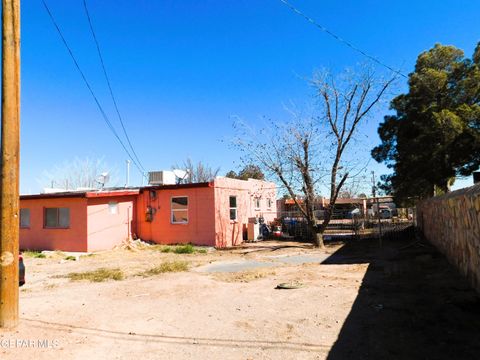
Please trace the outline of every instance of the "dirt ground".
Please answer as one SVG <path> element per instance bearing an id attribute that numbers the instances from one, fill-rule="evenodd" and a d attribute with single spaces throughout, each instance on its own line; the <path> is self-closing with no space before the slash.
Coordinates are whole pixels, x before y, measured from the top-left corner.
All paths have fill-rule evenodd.
<path id="1" fill-rule="evenodd" d="M 15 331 L 0 331 L 0 359 L 213 359 L 480 359 L 480 301 L 478 296 L 442 257 L 428 244 L 410 239 L 400 242 L 384 242 L 381 249 L 377 241 L 364 240 L 330 244 L 323 250 L 313 249 L 308 245 L 299 243 L 271 242 L 256 243 L 241 249 L 192 254 L 161 253 L 156 247 L 137 251 L 115 250 L 82 257 L 77 261 L 66 261 L 63 254 L 55 254 L 45 259 L 26 257 L 27 283 L 20 291 L 21 323 Z M 70 273 L 102 268 L 121 268 L 126 279 L 101 282 L 73 281 L 65 277 Z M 186 261 L 189 265 L 189 271 L 141 276 L 147 270 L 166 261 Z M 300 288 L 284 290 L 275 288 L 280 283 L 301 283 Z"/>

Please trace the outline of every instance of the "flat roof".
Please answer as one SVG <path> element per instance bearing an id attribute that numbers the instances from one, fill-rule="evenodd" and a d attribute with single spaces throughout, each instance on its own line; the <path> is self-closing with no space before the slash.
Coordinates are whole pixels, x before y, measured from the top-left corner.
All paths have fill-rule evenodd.
<path id="1" fill-rule="evenodd" d="M 212 187 L 214 186 L 213 182 L 202 182 L 198 183 L 177 184 L 169 185 L 153 185 L 142 187 L 140 188 L 140 192 L 142 192 L 152 190 L 170 190 L 174 189 L 195 188 L 199 188 Z"/>
<path id="2" fill-rule="evenodd" d="M 213 182 L 202 182 L 200 183 L 177 184 L 169 185 L 154 185 L 135 188 L 112 188 L 100 190 L 88 190 L 70 191 L 24 195 L 19 196 L 21 200 L 38 199 L 65 198 L 99 198 L 121 196 L 125 196 L 136 195 L 145 191 L 156 190 L 167 190 L 191 188 L 201 188 L 214 187 Z"/>
<path id="3" fill-rule="evenodd" d="M 140 189 L 109 189 L 94 191 L 95 190 L 72 191 L 59 192 L 51 193 L 47 193 L 27 195 L 21 195 L 19 200 L 39 199 L 62 198 L 97 198 L 110 197 L 127 196 L 136 195 L 140 193 Z"/>

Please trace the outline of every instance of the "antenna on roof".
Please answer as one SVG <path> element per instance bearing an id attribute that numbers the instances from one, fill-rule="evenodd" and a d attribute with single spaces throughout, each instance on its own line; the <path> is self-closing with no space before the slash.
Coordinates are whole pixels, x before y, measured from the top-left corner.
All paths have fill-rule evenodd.
<path id="1" fill-rule="evenodd" d="M 101 173 L 99 177 L 98 177 L 96 181 L 101 185 L 101 189 L 103 189 L 106 183 L 109 181 L 110 177 L 109 172 L 105 172 Z"/>
<path id="2" fill-rule="evenodd" d="M 126 182 L 125 187 L 126 189 L 129 185 L 130 177 L 130 163 L 131 161 L 127 159 L 126 162 Z"/>
<path id="3" fill-rule="evenodd" d="M 182 183 L 188 176 L 189 175 L 189 171 L 187 170 L 178 169 L 174 169 L 173 172 L 178 179 L 178 183 Z"/>

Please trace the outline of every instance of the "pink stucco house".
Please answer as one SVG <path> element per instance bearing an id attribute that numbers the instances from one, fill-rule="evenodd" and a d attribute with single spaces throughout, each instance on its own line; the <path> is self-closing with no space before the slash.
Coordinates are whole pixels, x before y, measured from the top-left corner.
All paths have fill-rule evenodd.
<path id="1" fill-rule="evenodd" d="M 35 250 L 56 250 L 84 252 L 110 249 L 119 244 L 128 237 L 133 224 L 136 200 L 139 193 L 138 190 L 88 191 L 27 195 L 21 195 L 20 200 L 20 248 Z"/>
<path id="2" fill-rule="evenodd" d="M 20 246 L 23 249 L 45 249 L 69 251 L 93 251 L 113 248 L 129 237 L 137 237 L 143 240 L 163 244 L 189 243 L 220 247 L 234 246 L 242 243 L 249 217 L 262 217 L 268 222 L 273 221 L 276 216 L 276 187 L 274 183 L 250 179 L 246 181 L 227 178 L 216 178 L 213 182 L 173 185 L 150 186 L 137 189 L 43 194 L 21 196 L 21 213 Z"/>
<path id="3" fill-rule="evenodd" d="M 227 247 L 240 244 L 243 240 L 243 232 L 247 225 L 249 217 L 264 217 L 266 221 L 273 221 L 276 216 L 276 187 L 274 183 L 250 179 L 246 181 L 227 178 L 216 178 L 213 182 L 204 183 L 177 185 L 169 185 L 141 188 L 137 203 L 137 217 L 136 230 L 139 238 L 161 244 L 188 243 L 220 247 Z"/>

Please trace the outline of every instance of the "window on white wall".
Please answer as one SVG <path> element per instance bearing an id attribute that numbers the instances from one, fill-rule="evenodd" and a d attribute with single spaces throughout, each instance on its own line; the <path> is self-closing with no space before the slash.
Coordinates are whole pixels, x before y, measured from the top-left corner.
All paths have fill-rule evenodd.
<path id="1" fill-rule="evenodd" d="M 237 197 L 235 196 L 230 196 L 229 199 L 230 216 L 230 220 L 237 220 Z"/>
<path id="2" fill-rule="evenodd" d="M 112 202 L 114 201 L 111 202 L 110 201 L 108 205 L 109 209 L 109 213 L 113 215 L 118 214 L 118 202 Z"/>
<path id="3" fill-rule="evenodd" d="M 188 197 L 185 196 L 181 197 L 171 197 L 171 224 L 184 224 L 188 223 Z"/>
<path id="4" fill-rule="evenodd" d="M 30 209 L 26 208 L 22 208 L 24 209 L 20 209 L 20 227 L 23 228 L 29 228 L 30 226 Z"/>
<path id="5" fill-rule="evenodd" d="M 260 203 L 261 205 L 260 200 L 262 200 L 258 197 L 257 197 L 254 199 L 255 209 L 260 209 Z"/>
<path id="6" fill-rule="evenodd" d="M 272 205 L 272 200 L 271 198 L 267 198 L 267 208 L 270 209 L 271 209 Z"/>
<path id="7" fill-rule="evenodd" d="M 70 225 L 70 208 L 45 208 L 44 215 L 44 228 L 68 228 Z"/>

